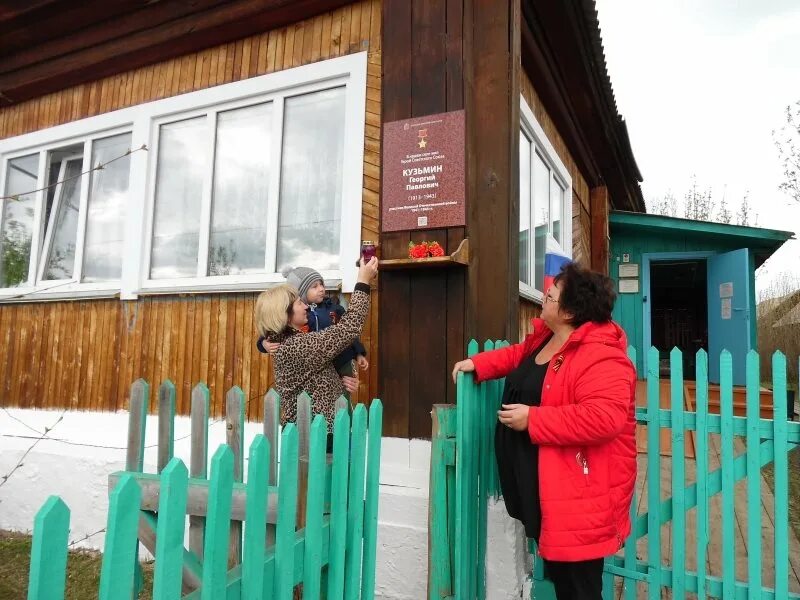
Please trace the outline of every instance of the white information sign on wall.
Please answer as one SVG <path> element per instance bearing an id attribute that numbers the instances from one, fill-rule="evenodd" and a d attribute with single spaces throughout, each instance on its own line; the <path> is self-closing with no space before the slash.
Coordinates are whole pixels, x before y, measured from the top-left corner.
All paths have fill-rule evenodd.
<path id="1" fill-rule="evenodd" d="M 619 278 L 630 277 L 639 277 L 639 267 L 638 263 L 629 263 L 627 264 L 622 264 L 618 265 Z"/>
<path id="2" fill-rule="evenodd" d="M 730 320 L 732 315 L 732 298 L 722 298 L 721 303 L 721 318 L 724 320 Z"/>
<path id="3" fill-rule="evenodd" d="M 639 293 L 639 279 L 621 279 L 619 282 L 618 289 L 619 293 L 623 294 L 632 293 Z"/>
<path id="4" fill-rule="evenodd" d="M 728 282 L 720 284 L 719 289 L 719 298 L 733 298 L 733 282 Z"/>

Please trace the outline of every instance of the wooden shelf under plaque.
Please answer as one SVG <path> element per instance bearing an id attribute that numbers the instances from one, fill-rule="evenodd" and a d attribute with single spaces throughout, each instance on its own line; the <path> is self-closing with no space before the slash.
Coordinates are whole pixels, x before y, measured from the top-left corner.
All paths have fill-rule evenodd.
<path id="1" fill-rule="evenodd" d="M 468 239 L 463 239 L 454 253 L 440 257 L 434 257 L 415 259 L 408 258 L 381 260 L 379 262 L 379 270 L 392 270 L 426 268 L 441 268 L 462 265 L 467 265 L 469 260 L 469 243 Z"/>

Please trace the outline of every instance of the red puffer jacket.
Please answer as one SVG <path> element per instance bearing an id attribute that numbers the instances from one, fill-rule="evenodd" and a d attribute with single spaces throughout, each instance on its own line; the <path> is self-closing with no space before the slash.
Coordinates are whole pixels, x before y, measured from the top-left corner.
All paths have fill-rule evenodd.
<path id="1" fill-rule="evenodd" d="M 541 406 L 530 408 L 528 430 L 532 442 L 539 445 L 539 480 L 542 523 L 539 551 L 542 557 L 549 560 L 570 562 L 594 559 L 615 554 L 631 531 L 629 512 L 636 479 L 635 410 L 635 368 L 627 357 L 625 332 L 614 322 L 603 323 L 587 323 L 576 329 L 552 359 L 543 383 Z M 552 333 L 539 318 L 533 320 L 534 331 L 522 343 L 473 356 L 478 381 L 503 377 L 511 372 Z"/>

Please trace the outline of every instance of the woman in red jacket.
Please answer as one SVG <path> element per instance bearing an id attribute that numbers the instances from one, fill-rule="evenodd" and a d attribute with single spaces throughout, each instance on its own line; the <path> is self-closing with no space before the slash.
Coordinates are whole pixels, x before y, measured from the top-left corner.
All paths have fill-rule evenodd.
<path id="1" fill-rule="evenodd" d="M 533 320 L 533 332 L 520 344 L 480 354 L 456 364 L 453 373 L 474 371 L 477 381 L 506 377 L 502 408 L 499 412 L 495 443 L 503 497 L 510 515 L 524 523 L 527 536 L 535 539 L 558 599 L 601 600 L 603 559 L 619 550 L 631 529 L 629 514 L 636 476 L 635 415 L 634 409 L 635 369 L 627 356 L 626 335 L 610 318 L 616 296 L 610 278 L 572 263 L 563 268 L 544 297 L 541 319 Z"/>

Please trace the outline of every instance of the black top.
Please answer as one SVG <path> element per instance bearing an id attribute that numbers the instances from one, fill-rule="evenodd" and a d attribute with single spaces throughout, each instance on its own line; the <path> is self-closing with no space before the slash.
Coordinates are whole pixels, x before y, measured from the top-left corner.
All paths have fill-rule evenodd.
<path id="1" fill-rule="evenodd" d="M 495 435 L 495 445 L 499 478 L 504 499 L 509 515 L 521 521 L 525 528 L 526 536 L 538 540 L 541 529 L 541 510 L 539 498 L 538 459 L 538 446 L 531 443 L 528 431 L 517 432 L 498 422 Z M 543 383 L 549 364 L 538 365 L 534 359 L 551 338 L 547 338 L 542 344 L 513 371 L 506 377 L 502 400 L 502 404 L 525 404 L 531 406 L 540 406 Z"/>

